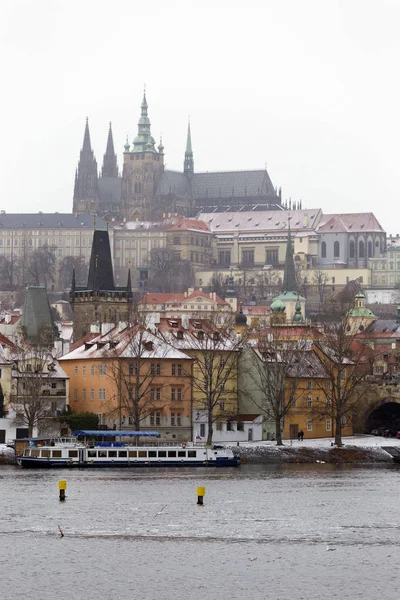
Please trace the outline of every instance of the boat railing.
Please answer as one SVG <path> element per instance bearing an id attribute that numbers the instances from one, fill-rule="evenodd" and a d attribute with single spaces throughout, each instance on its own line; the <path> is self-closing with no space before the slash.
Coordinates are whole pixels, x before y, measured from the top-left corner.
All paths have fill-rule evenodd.
<path id="1" fill-rule="evenodd" d="M 93 442 L 87 441 L 87 445 L 90 447 L 102 447 L 106 448 L 119 447 L 124 447 L 128 446 L 133 447 L 155 447 L 153 448 L 162 447 L 173 447 L 202 448 L 206 446 L 206 443 L 194 443 L 190 441 L 183 441 L 151 442 L 146 443 L 144 442 L 137 443 L 135 439 L 134 441 L 130 442 L 129 441 L 123 442 Z"/>

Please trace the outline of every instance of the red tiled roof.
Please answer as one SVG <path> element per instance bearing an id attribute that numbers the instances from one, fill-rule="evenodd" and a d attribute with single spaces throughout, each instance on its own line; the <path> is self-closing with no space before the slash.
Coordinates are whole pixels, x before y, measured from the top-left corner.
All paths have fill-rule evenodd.
<path id="1" fill-rule="evenodd" d="M 0 333 L 0 344 L 7 346 L 13 349 L 15 348 L 15 346 L 7 337 Z"/>
<path id="2" fill-rule="evenodd" d="M 192 230 L 200 232 L 210 233 L 210 229 L 208 225 L 203 221 L 198 220 L 194 219 L 181 218 L 168 229 L 169 231 L 173 231 Z"/>

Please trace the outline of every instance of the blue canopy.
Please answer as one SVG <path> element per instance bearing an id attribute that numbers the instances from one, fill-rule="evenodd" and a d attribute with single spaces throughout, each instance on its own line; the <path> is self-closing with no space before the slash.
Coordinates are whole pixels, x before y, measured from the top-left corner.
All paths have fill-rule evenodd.
<path id="1" fill-rule="evenodd" d="M 72 434 L 76 436 L 99 437 L 114 437 L 118 436 L 135 437 L 160 437 L 160 433 L 156 431 L 129 431 L 125 430 L 121 431 L 115 430 L 75 430 Z"/>

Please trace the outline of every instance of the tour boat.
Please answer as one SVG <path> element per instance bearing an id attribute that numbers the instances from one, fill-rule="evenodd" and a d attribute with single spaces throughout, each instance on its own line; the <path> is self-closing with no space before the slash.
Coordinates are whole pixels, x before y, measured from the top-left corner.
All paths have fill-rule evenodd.
<path id="1" fill-rule="evenodd" d="M 181 444 L 173 443 L 151 443 L 145 444 L 117 441 L 113 439 L 123 437 L 136 438 L 137 443 L 139 437 L 160 437 L 159 432 L 147 431 L 102 431 L 81 430 L 72 432 L 74 437 L 66 438 L 32 438 L 17 457 L 18 464 L 25 468 L 88 467 L 187 467 L 202 466 L 221 467 L 240 466 L 240 457 L 234 455 L 231 449 L 215 445 L 208 447 L 204 444 L 185 442 Z M 94 438 L 100 438 L 104 441 L 94 441 Z"/>

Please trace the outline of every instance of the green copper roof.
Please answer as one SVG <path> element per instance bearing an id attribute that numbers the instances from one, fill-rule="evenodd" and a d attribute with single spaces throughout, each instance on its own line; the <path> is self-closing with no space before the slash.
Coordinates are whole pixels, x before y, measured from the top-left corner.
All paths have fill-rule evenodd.
<path id="1" fill-rule="evenodd" d="M 271 302 L 270 308 L 273 313 L 281 313 L 285 311 L 286 307 L 286 306 L 278 296 L 272 303 Z"/>
<path id="2" fill-rule="evenodd" d="M 369 317 L 376 318 L 376 317 L 372 311 L 366 308 L 360 307 L 356 307 L 348 311 L 348 316 L 357 317 Z"/>
<path id="3" fill-rule="evenodd" d="M 157 153 L 155 146 L 155 141 L 151 134 L 151 123 L 147 113 L 148 107 L 146 95 L 144 92 L 144 94 L 141 106 L 141 115 L 138 122 L 138 135 L 134 138 L 133 144 L 132 153 L 141 153 L 148 152 Z"/>
<path id="4" fill-rule="evenodd" d="M 289 292 L 284 291 L 284 292 L 277 296 L 277 298 L 284 302 L 287 301 L 297 301 L 297 300 L 301 301 L 305 301 L 305 298 L 294 292 L 288 291 Z"/>

